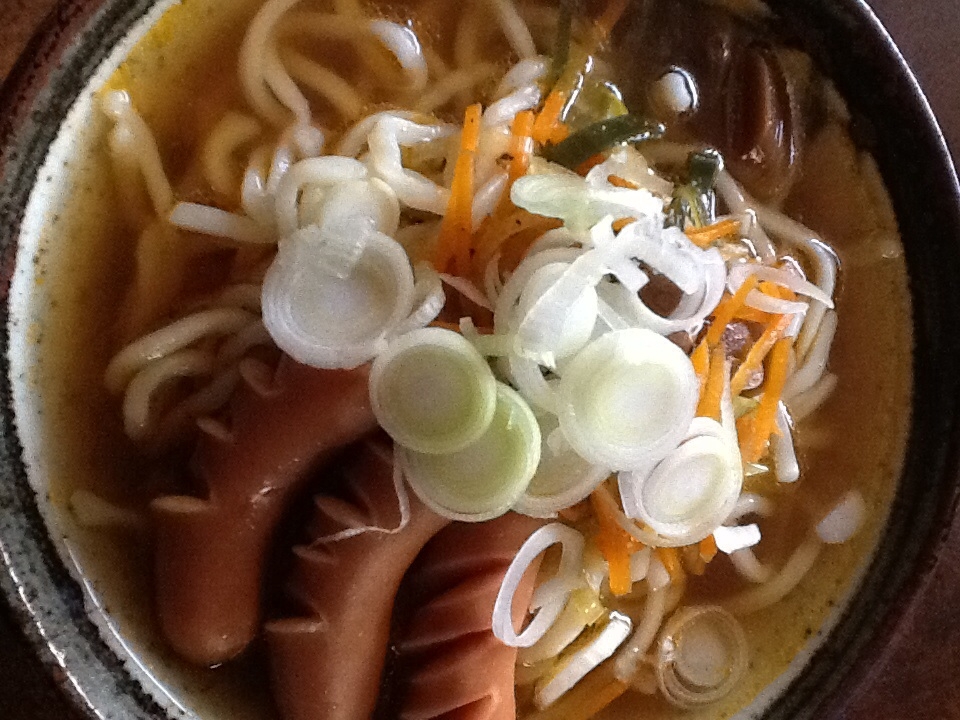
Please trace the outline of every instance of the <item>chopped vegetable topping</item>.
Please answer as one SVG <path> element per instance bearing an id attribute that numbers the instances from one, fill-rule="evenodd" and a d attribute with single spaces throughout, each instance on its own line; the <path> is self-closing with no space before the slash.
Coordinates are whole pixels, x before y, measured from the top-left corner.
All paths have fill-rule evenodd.
<path id="1" fill-rule="evenodd" d="M 621 144 L 628 143 L 637 143 L 661 137 L 665 131 L 664 125 L 631 114 L 627 114 L 597 122 L 582 129 L 560 142 L 551 137 L 546 139 L 552 144 L 543 148 L 543 155 L 549 160 L 569 169 L 576 169 L 593 156 Z"/>
<path id="2" fill-rule="evenodd" d="M 447 210 L 440 233 L 435 261 L 435 266 L 438 272 L 446 272 L 451 260 L 455 258 L 457 273 L 466 274 L 469 263 L 469 247 L 473 230 L 472 211 L 474 192 L 475 158 L 478 147 L 482 107 L 478 104 L 473 104 L 467 109 L 461 136 L 461 147 L 458 157 Z"/>
<path id="3" fill-rule="evenodd" d="M 376 418 L 395 443 L 397 498 L 408 485 L 427 507 L 449 519 L 477 523 L 511 512 L 556 519 L 531 535 L 506 572 L 493 612 L 492 633 L 519 653 L 538 708 L 529 720 L 587 720 L 644 678 L 674 704 L 692 708 L 725 695 L 747 662 L 740 625 L 720 607 L 672 607 L 684 595 L 687 573 L 702 574 L 721 551 L 749 581 L 770 580 L 731 605 L 749 611 L 792 588 L 825 543 L 845 542 L 858 530 L 867 507 L 858 491 L 851 491 L 822 519 L 779 576 L 758 561 L 749 548 L 762 541 L 761 528 L 744 517 L 767 513 L 770 500 L 743 492 L 744 476 L 775 470 L 784 483 L 800 477 L 788 407 L 816 407 L 836 384 L 825 372 L 838 321 L 833 307 L 837 262 L 813 234 L 773 210 L 751 207 L 715 150 L 674 152 L 680 170 L 667 178 L 648 162 L 646 141 L 664 137 L 665 126 L 631 112 L 596 56 L 628 6 L 628 0 L 608 0 L 593 23 L 579 16 L 578 0 L 561 0 L 551 59 L 537 54 L 532 37 L 510 2 L 497 0 L 497 13 L 520 60 L 506 75 L 494 95 L 464 108 L 462 127 L 408 109 L 377 112 L 361 120 L 329 150 L 293 77 L 250 75 L 249 99 L 279 123 L 287 110 L 297 117 L 276 145 L 259 148 L 229 211 L 174 199 L 157 156 L 138 163 L 162 222 L 252 246 L 258 264 L 276 243 L 270 269 L 241 308 L 209 310 L 148 335 L 122 351 L 110 366 L 107 384 L 147 416 L 158 364 L 185 352 L 179 375 L 208 374 L 220 361 L 213 343 L 244 328 L 233 343 L 271 341 L 297 361 L 320 368 L 353 368 L 370 362 L 369 398 Z M 371 30 L 400 62 L 418 94 L 431 80 L 433 61 L 410 28 L 377 20 Z M 110 95 L 113 153 L 135 134 L 154 156 L 153 138 L 126 95 Z M 675 115 L 698 112 L 696 90 L 682 68 L 671 68 L 661 86 Z M 528 622 L 515 627 L 513 601 L 523 577 L 545 555 Z M 767 234 L 808 252 L 815 277 L 773 243 Z M 409 518 L 408 506 L 396 531 L 365 525 L 347 532 L 400 533 Z M 636 623 L 613 609 L 643 598 Z M 259 124 L 234 121 L 235 135 L 257 137 Z M 222 196 L 234 195 L 224 172 L 216 184 Z M 261 299 L 263 327 L 254 313 Z"/>

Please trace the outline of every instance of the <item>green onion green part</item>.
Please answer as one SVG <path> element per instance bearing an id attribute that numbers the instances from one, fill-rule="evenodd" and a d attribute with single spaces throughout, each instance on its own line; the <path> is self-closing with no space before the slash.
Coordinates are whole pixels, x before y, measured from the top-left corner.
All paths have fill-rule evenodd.
<path id="1" fill-rule="evenodd" d="M 637 143 L 659 138 L 665 133 L 665 128 L 662 124 L 631 114 L 627 114 L 594 123 L 580 130 L 556 145 L 549 145 L 543 148 L 543 156 L 550 161 L 571 169 L 575 169 L 592 157 L 615 146 L 626 143 Z"/>

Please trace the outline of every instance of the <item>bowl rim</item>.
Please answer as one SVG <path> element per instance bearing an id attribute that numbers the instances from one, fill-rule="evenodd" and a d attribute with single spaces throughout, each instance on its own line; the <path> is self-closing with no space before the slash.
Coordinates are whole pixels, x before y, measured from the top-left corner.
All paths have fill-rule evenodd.
<path id="1" fill-rule="evenodd" d="M 9 345 L 8 302 L 24 205 L 37 180 L 35 176 L 61 124 L 45 123 L 43 109 L 58 108 L 62 117 L 86 86 L 108 51 L 157 0 L 61 0 L 33 37 L 0 90 L 0 214 L 0 286 L 2 329 L 0 333 L 0 430 L 6 431 L 0 447 L 0 486 L 12 478 L 21 488 L 0 487 L 0 500 L 14 503 L 15 510 L 27 512 L 36 527 L 46 528 L 27 480 L 13 414 L 7 353 Z M 811 705 L 799 708 L 788 700 L 795 686 L 810 682 L 808 668 L 817 662 L 818 649 L 799 675 L 765 713 L 763 717 L 808 717 L 823 710 L 842 718 L 843 706 L 851 701 L 849 687 L 860 690 L 877 674 L 879 663 L 866 663 L 867 656 L 882 657 L 893 635 L 904 630 L 905 620 L 923 602 L 924 590 L 931 582 L 937 559 L 960 508 L 960 408 L 952 397 L 949 417 L 942 420 L 943 455 L 937 467 L 938 492 L 931 498 L 937 506 L 912 564 L 895 591 L 883 604 L 883 615 L 851 652 L 853 656 Z M 871 40 L 895 74 L 894 78 L 921 120 L 920 132 L 931 149 L 930 160 L 949 207 L 952 222 L 960 238 L 960 184 L 951 152 L 919 81 L 884 26 L 865 0 L 843 0 L 838 4 Z M 18 577 L 20 571 L 7 551 L 7 540 L 0 534 L 3 567 L 0 571 L 0 589 L 10 610 L 38 656 L 72 704 L 90 718 L 99 717 L 99 709 L 93 706 L 87 685 L 75 675 L 66 658 Z M 83 610 L 83 592 L 66 569 L 50 541 L 39 533 L 31 540 L 40 548 L 58 587 L 80 601 L 67 618 L 91 626 L 82 635 L 87 642 L 97 645 L 97 659 L 104 662 L 106 671 L 130 678 L 127 670 L 108 648 Z M 159 705 L 132 680 L 117 690 L 130 694 L 134 716 L 167 717 Z M 34 173 L 24 189 L 12 188 L 11 174 L 24 167 Z M 75 87 L 56 102 L 47 90 L 58 82 Z M 915 406 L 909 442 L 912 446 L 917 423 Z M 105 38 L 86 42 L 98 27 Z M 0 519 L 10 509 L 0 501 Z M 811 6 L 811 0 L 800 0 L 800 6 Z M 19 205 L 14 200 L 19 196 L 25 201 Z M 917 349 L 913 348 L 916 373 Z M 956 381 L 949 388 L 960 390 Z"/>

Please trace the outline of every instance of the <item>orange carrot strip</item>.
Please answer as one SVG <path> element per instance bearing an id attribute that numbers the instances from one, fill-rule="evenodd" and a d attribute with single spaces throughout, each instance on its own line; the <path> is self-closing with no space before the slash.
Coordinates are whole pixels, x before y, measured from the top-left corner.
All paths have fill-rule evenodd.
<path id="1" fill-rule="evenodd" d="M 707 334 L 707 341 L 709 345 L 713 346 L 719 343 L 724 331 L 735 315 L 744 305 L 747 295 L 757 286 L 758 282 L 756 275 L 750 275 L 734 295 L 723 300 L 715 311 L 713 320 Z"/>
<path id="2" fill-rule="evenodd" d="M 709 370 L 703 389 L 697 409 L 697 416 L 711 418 L 719 422 L 721 418 L 721 406 L 726 378 L 727 368 L 727 361 L 723 347 L 718 345 L 713 351 L 710 359 Z"/>
<path id="3" fill-rule="evenodd" d="M 702 395 L 707 381 L 709 366 L 709 347 L 704 339 L 697 347 L 690 356 L 699 384 L 701 396 Z"/>
<path id="4" fill-rule="evenodd" d="M 612 224 L 612 229 L 618 233 L 622 230 L 627 226 L 635 222 L 637 218 L 627 217 L 615 220 Z"/>
<path id="5" fill-rule="evenodd" d="M 612 661 L 608 661 L 589 673 L 578 683 L 555 702 L 544 709 L 526 716 L 526 720 L 590 720 L 627 691 L 629 686 L 616 678 Z"/>
<path id="6" fill-rule="evenodd" d="M 481 276 L 490 260 L 496 252 L 496 248 L 487 253 L 479 252 L 491 234 L 490 230 L 516 209 L 510 198 L 510 191 L 515 181 L 527 173 L 533 150 L 533 141 L 532 136 L 536 115 L 531 111 L 525 111 L 517 114 L 511 128 L 512 137 L 509 150 L 510 162 L 508 170 L 508 181 L 493 212 L 482 222 L 474 238 L 475 246 L 478 250 L 474 263 L 475 276 Z"/>
<path id="7" fill-rule="evenodd" d="M 589 158 L 576 168 L 576 173 L 582 176 L 586 176 L 589 172 L 591 170 L 598 165 L 604 162 L 606 158 L 602 153 L 595 154 Z"/>
<path id="8" fill-rule="evenodd" d="M 739 221 L 732 219 L 727 219 L 703 228 L 689 228 L 685 230 L 685 233 L 691 241 L 699 247 L 706 248 L 714 242 L 723 238 L 738 234 L 741 226 Z"/>
<path id="9" fill-rule="evenodd" d="M 734 319 L 747 321 L 765 325 L 769 324 L 775 316 L 771 314 L 747 306 L 743 306 L 734 314 Z"/>
<path id="10" fill-rule="evenodd" d="M 525 175 L 528 169 L 532 152 L 531 142 L 535 123 L 535 114 L 528 110 L 517 114 L 512 124 L 511 129 L 512 136 L 509 151 L 510 159 L 508 188 L 517 179 Z M 505 189 L 505 195 L 509 200 L 509 191 Z"/>
<path id="11" fill-rule="evenodd" d="M 568 100 L 569 94 L 561 90 L 554 90 L 548 96 L 541 111 L 535 121 L 532 134 L 533 139 L 539 144 L 556 143 L 564 140 L 570 131 L 562 121 L 561 117 Z"/>
<path id="12" fill-rule="evenodd" d="M 702 576 L 706 570 L 706 563 L 701 556 L 699 550 L 699 546 L 695 544 L 694 545 L 684 546 L 681 551 L 683 567 L 691 574 L 697 576 Z"/>
<path id="13" fill-rule="evenodd" d="M 610 184 L 616 187 L 637 190 L 640 186 L 636 183 L 616 175 L 610 175 L 607 179 Z"/>
<path id="14" fill-rule="evenodd" d="M 596 539 L 599 548 L 608 564 L 610 591 L 617 596 L 628 594 L 632 588 L 630 573 L 630 556 L 641 546 L 630 535 L 623 530 L 612 516 L 595 490 L 591 497 L 591 504 L 600 526 Z"/>
<path id="15" fill-rule="evenodd" d="M 759 404 L 751 414 L 747 423 L 745 437 L 741 437 L 741 451 L 744 462 L 755 463 L 761 459 L 770 437 L 775 430 L 777 410 L 786 380 L 792 339 L 784 338 L 777 342 L 770 353 L 762 397 Z"/>
<path id="16" fill-rule="evenodd" d="M 738 369 L 731 382 L 731 394 L 735 397 L 742 393 L 752 374 L 758 370 L 775 345 L 783 336 L 793 319 L 789 314 L 781 316 L 774 316 L 774 320 L 770 323 L 763 333 L 750 349 L 745 360 Z"/>
<path id="17" fill-rule="evenodd" d="M 479 141 L 482 106 L 478 103 L 467 108 L 461 138 L 461 145 L 456 164 L 447 211 L 441 226 L 434 264 L 439 273 L 447 271 L 451 261 L 455 259 L 457 272 L 462 275 L 467 275 L 470 257 L 470 244 L 472 236 L 472 207 L 473 203 L 475 158 Z"/>
<path id="18" fill-rule="evenodd" d="M 681 563 L 679 550 L 676 548 L 658 547 L 656 551 L 657 556 L 670 576 L 672 581 L 683 581 L 684 573 Z"/>
<path id="19" fill-rule="evenodd" d="M 758 285 L 758 289 L 763 293 L 771 297 L 778 299 L 782 299 L 781 290 L 779 286 L 774 283 L 767 281 L 761 281 Z"/>
<path id="20" fill-rule="evenodd" d="M 702 540 L 699 544 L 700 557 L 707 563 L 711 562 L 718 553 L 718 548 L 714 537 L 712 534 Z"/>

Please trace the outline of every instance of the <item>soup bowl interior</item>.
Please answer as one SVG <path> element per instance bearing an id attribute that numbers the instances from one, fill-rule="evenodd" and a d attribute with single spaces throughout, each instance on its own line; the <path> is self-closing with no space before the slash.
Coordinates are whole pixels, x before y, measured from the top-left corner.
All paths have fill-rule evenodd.
<path id="1" fill-rule="evenodd" d="M 832 78 L 850 106 L 857 142 L 874 156 L 891 196 L 900 227 L 910 279 L 914 337 L 912 403 L 914 409 L 901 481 L 876 553 L 825 642 L 812 646 L 776 688 L 763 696 L 759 705 L 766 718 L 800 718 L 843 713 L 843 697 L 869 674 L 870 659 L 880 651 L 925 576 L 960 496 L 956 473 L 960 340 L 955 318 L 960 317 L 960 246 L 960 192 L 949 153 L 919 86 L 891 40 L 862 0 L 771 0 L 770 5 L 789 31 Z M 58 24 L 36 41 L 5 89 L 0 198 L 0 242 L 4 283 L 4 351 L 0 360 L 0 543 L 8 571 L 0 574 L 0 584 L 41 655 L 79 706 L 93 716 L 155 718 L 189 713 L 125 644 L 124 630 L 111 620 L 109 608 L 98 608 L 59 530 L 44 480 L 36 476 L 37 459 L 25 453 L 21 438 L 40 430 L 15 412 L 14 388 L 31 380 L 11 374 L 39 328 L 22 328 L 10 321 L 22 316 L 9 304 L 25 301 L 10 294 L 10 280 L 19 264 L 33 260 L 19 251 L 21 234 L 51 218 L 29 216 L 28 205 L 50 171 L 48 155 L 56 140 L 76 131 L 70 109 L 103 79 L 103 63 L 128 51 L 137 32 L 155 22 L 167 4 L 142 0 L 131 3 L 74 1 L 60 14 Z"/>

